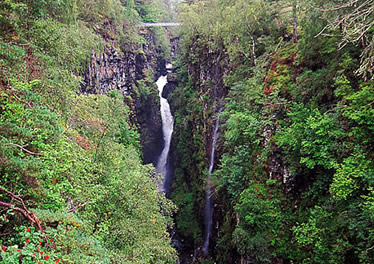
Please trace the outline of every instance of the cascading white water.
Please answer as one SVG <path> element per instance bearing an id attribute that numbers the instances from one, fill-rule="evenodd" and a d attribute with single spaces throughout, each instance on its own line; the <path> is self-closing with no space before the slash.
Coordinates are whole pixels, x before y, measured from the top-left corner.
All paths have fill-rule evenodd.
<path id="1" fill-rule="evenodd" d="M 215 157 L 216 148 L 216 144 L 218 136 L 220 118 L 220 114 L 223 108 L 219 107 L 217 113 L 217 114 L 214 131 L 213 132 L 212 143 L 212 147 L 211 151 L 209 168 L 208 175 L 208 179 L 206 189 L 206 202 L 204 211 L 205 217 L 204 221 L 205 229 L 205 238 L 203 248 L 203 252 L 206 256 L 208 254 L 209 246 L 209 242 L 211 234 L 213 221 L 213 214 L 212 197 L 211 174 L 213 173 Z"/>
<path id="2" fill-rule="evenodd" d="M 173 132 L 173 123 L 174 125 L 173 117 L 170 110 L 170 106 L 167 100 L 162 97 L 163 90 L 167 82 L 167 75 L 165 76 L 160 76 L 156 83 L 159 91 L 160 103 L 160 108 L 162 123 L 162 127 L 164 142 L 164 146 L 162 151 L 158 159 L 156 167 L 156 171 L 164 176 L 162 181 L 158 188 L 160 192 L 168 192 L 167 188 L 168 188 L 167 183 L 170 182 L 168 178 L 170 175 L 167 165 L 170 148 L 172 134 Z M 167 69 L 169 69 L 171 65 L 167 65 Z"/>

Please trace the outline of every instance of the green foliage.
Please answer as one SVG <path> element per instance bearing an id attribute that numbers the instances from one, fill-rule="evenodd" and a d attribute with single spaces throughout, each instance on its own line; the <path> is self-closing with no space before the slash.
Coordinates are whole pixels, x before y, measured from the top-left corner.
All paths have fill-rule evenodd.
<path id="1" fill-rule="evenodd" d="M 350 93 L 345 96 L 344 97 L 348 104 L 347 106 L 343 108 L 343 116 L 353 121 L 355 125 L 350 134 L 352 136 L 356 138 L 364 144 L 368 144 L 372 143 L 372 137 L 374 129 L 373 123 L 374 117 L 374 112 L 373 105 L 374 97 L 373 93 L 374 89 L 374 82 L 362 83 L 359 91 Z"/>
<path id="2" fill-rule="evenodd" d="M 2 75 L 5 75 L 8 71 L 8 69 L 12 69 L 16 71 L 19 71 L 21 66 L 19 65 L 23 63 L 23 62 L 22 58 L 25 56 L 25 52 L 23 48 L 16 45 L 12 45 L 6 42 L 4 42 L 0 41 L 0 64 L 1 68 L 0 68 Z"/>
<path id="3" fill-rule="evenodd" d="M 271 261 L 270 257 L 275 249 L 280 253 L 284 253 L 285 249 L 282 240 L 282 236 L 287 236 L 287 231 L 282 228 L 288 219 L 284 215 L 281 209 L 281 198 L 275 189 L 270 188 L 263 184 L 256 183 L 252 181 L 249 185 L 240 195 L 239 201 L 234 207 L 239 216 L 239 224 L 235 229 L 233 233 L 233 241 L 239 252 L 241 255 L 252 253 L 255 259 L 263 263 L 267 263 Z"/>
<path id="4" fill-rule="evenodd" d="M 313 252 L 312 257 L 304 257 L 301 263 L 342 263 L 344 260 L 344 254 L 351 246 L 346 236 L 338 229 L 340 224 L 336 221 L 344 221 L 339 217 L 333 217 L 333 214 L 328 212 L 326 209 L 319 206 L 317 206 L 311 210 L 311 215 L 307 223 L 298 224 L 292 228 L 295 235 L 295 239 L 298 244 Z M 331 228 L 324 228 L 328 226 Z M 337 234 L 332 235 L 333 233 Z"/>
<path id="5" fill-rule="evenodd" d="M 290 119 L 289 123 L 283 123 L 286 128 L 281 130 L 277 135 L 276 142 L 279 146 L 283 147 L 289 155 L 289 162 L 296 167 L 298 163 L 305 165 L 307 168 L 312 169 L 318 166 L 328 169 L 334 168 L 336 153 L 338 151 L 342 151 L 342 146 L 340 145 L 338 140 L 345 134 L 338 125 L 336 120 L 332 114 L 323 114 L 317 109 L 309 109 L 301 104 L 294 104 L 288 113 Z"/>
<path id="6" fill-rule="evenodd" d="M 246 61 L 250 61 L 255 64 L 258 56 L 269 50 L 273 42 L 271 39 L 277 35 L 275 24 L 270 12 L 271 4 L 265 1 L 243 1 L 235 1 L 235 4 L 222 9 L 222 15 L 223 23 L 220 29 L 225 45 L 228 49 L 228 53 L 232 61 L 242 60 L 238 58 L 246 57 Z"/>
<path id="7" fill-rule="evenodd" d="M 158 0 L 141 0 L 135 2 L 135 9 L 140 16 L 142 21 L 145 22 L 158 22 L 161 17 L 165 11 L 162 9 L 163 5 L 162 1 Z"/>
<path id="8" fill-rule="evenodd" d="M 225 134 L 227 153 L 224 154 L 221 159 L 221 169 L 215 174 L 219 175 L 220 186 L 227 188 L 227 190 L 232 197 L 234 201 L 248 184 L 243 185 L 243 183 L 249 180 L 253 176 L 251 172 L 256 164 L 252 164 L 254 159 L 247 159 L 255 154 L 260 142 L 258 136 L 262 127 L 261 121 L 257 119 L 248 112 L 239 112 L 231 111 L 230 117 L 226 122 L 226 129 Z M 229 113 L 224 114 L 228 115 Z"/>
<path id="9" fill-rule="evenodd" d="M 8 246 L 6 249 L 1 252 L 2 263 L 14 263 L 18 262 L 19 258 L 22 258 L 22 263 L 30 264 L 34 263 L 38 260 L 48 264 L 55 263 L 60 257 L 54 255 L 53 252 L 52 245 L 57 243 L 52 241 L 56 238 L 56 234 L 51 233 L 49 229 L 45 234 L 39 232 L 35 232 L 34 228 L 27 228 L 23 226 L 20 226 L 17 231 L 18 231 L 18 237 L 15 238 L 12 246 Z M 49 237 L 46 239 L 43 237 Z"/>
<path id="10" fill-rule="evenodd" d="M 84 69 L 87 67 L 92 49 L 94 49 L 98 52 L 103 51 L 103 41 L 82 23 L 78 23 L 75 25 L 66 25 L 51 19 L 46 20 L 40 20 L 36 21 L 32 32 L 34 39 L 35 50 L 37 50 L 41 57 L 51 66 L 56 66 L 56 64 L 63 69 L 70 69 L 77 73 L 83 73 Z"/>
<path id="11" fill-rule="evenodd" d="M 57 253 L 63 256 L 63 260 L 68 262 L 78 258 L 82 261 L 73 263 L 84 263 L 101 260 L 102 264 L 112 261 L 119 263 L 124 259 L 128 262 L 143 263 L 160 261 L 164 263 L 175 262 L 174 250 L 170 246 L 169 238 L 164 226 L 172 223 L 170 218 L 175 207 L 157 192 L 154 169 L 142 165 L 140 159 L 138 134 L 131 129 L 126 121 L 128 117 L 128 109 L 123 106 L 123 98 L 115 93 L 112 97 L 100 96 L 75 96 L 71 117 L 63 130 L 63 123 L 58 115 L 37 104 L 37 97 L 30 92 L 34 84 L 15 83 L 16 91 L 31 94 L 21 99 L 29 100 L 32 95 L 35 106 L 31 108 L 5 92 L 2 96 L 1 127 L 8 128 L 1 133 L 2 147 L 0 152 L 2 159 L 7 161 L 9 165 L 3 164 L 1 172 L 3 176 L 1 185 L 15 192 L 31 195 L 38 208 L 37 214 L 43 222 L 73 225 L 78 230 L 72 231 L 69 244 L 59 240 Z M 16 250 L 11 250 L 3 256 L 3 261 L 8 261 L 14 257 Z M 34 250 L 35 245 L 31 243 L 24 247 L 25 253 Z M 12 224 L 16 229 L 19 220 L 15 220 Z M 86 210 L 79 211 L 83 203 Z M 9 245 L 9 241 L 4 241 L 4 245 Z"/>
<path id="12" fill-rule="evenodd" d="M 330 187 L 330 191 L 333 195 L 334 198 L 338 200 L 345 199 L 354 194 L 360 187 L 360 182 L 367 182 L 373 184 L 372 179 L 374 171 L 370 168 L 371 162 L 363 155 L 361 151 L 355 149 L 355 152 L 348 157 L 340 164 L 339 164 L 333 179 L 333 182 Z"/>
<path id="13" fill-rule="evenodd" d="M 2 173 L 5 177 L 2 185 L 5 187 L 11 187 L 4 184 L 9 180 L 9 176 L 11 180 L 11 186 L 14 186 L 16 191 L 23 189 L 27 189 L 27 178 L 24 177 L 27 172 L 28 177 L 34 178 L 33 171 L 39 169 L 41 165 L 41 160 L 32 156 L 39 155 L 41 151 L 47 151 L 49 148 L 49 144 L 61 131 L 58 125 L 59 117 L 44 106 L 38 105 L 34 107 L 21 103 L 16 95 L 11 95 L 2 91 L 1 98 L 1 118 L 0 125 L 3 129 L 0 135 L 0 139 L 2 143 L 1 156 L 5 159 L 2 168 Z M 14 82 L 14 89 L 20 94 L 24 95 L 23 99 L 27 102 L 33 100 L 35 104 L 39 100 L 30 90 L 36 82 L 32 82 L 28 84 L 20 82 Z"/>
<path id="14" fill-rule="evenodd" d="M 244 62 L 241 57 L 249 59 L 254 63 L 257 55 L 265 52 L 267 45 L 271 45 L 271 42 L 266 35 L 275 28 L 271 17 L 269 20 L 269 11 L 270 5 L 264 1 L 237 1 L 225 5 L 225 1 L 213 0 L 211 1 L 202 1 L 192 5 L 184 5 L 182 10 L 181 17 L 183 24 L 182 34 L 188 42 L 198 36 L 199 43 L 211 45 L 214 49 L 218 47 L 223 43 L 226 47 L 231 60 L 235 62 L 238 60 Z M 212 39 L 216 41 L 209 41 Z"/>
<path id="15" fill-rule="evenodd" d="M 161 56 L 166 59 L 170 59 L 171 51 L 171 46 L 169 37 L 163 29 L 159 28 L 155 28 L 153 31 L 155 35 L 155 40 L 157 44 L 157 49 L 161 51 Z"/>
<path id="16" fill-rule="evenodd" d="M 196 241 L 201 240 L 202 231 L 199 229 L 199 225 L 195 216 L 195 209 L 196 211 L 195 202 L 195 198 L 193 193 L 188 191 L 187 186 L 177 188 L 173 193 L 172 196 L 173 201 L 175 201 L 178 208 L 178 213 L 176 216 L 176 226 L 179 232 L 180 232 L 187 237 L 192 237 Z M 176 171 L 176 175 L 177 183 L 178 184 L 181 178 L 180 171 Z"/>
<path id="17" fill-rule="evenodd" d="M 236 112 L 231 114 L 229 118 L 226 123 L 227 126 L 226 137 L 228 141 L 235 145 L 242 145 L 249 142 L 255 146 L 259 144 L 259 141 L 257 136 L 260 125 L 257 119 L 253 117 L 250 113 L 246 112 Z"/>
<path id="18" fill-rule="evenodd" d="M 81 84 L 81 77 L 87 69 L 92 49 L 101 54 L 105 45 L 134 51 L 138 49 L 140 38 L 136 24 L 141 20 L 135 9 L 144 11 L 141 15 L 152 20 L 160 16 L 159 1 L 137 1 L 136 5 L 123 6 L 120 0 L 97 0 L 25 1 L 4 0 L 0 5 L 0 186 L 22 198 L 26 206 L 41 222 L 45 232 L 38 232 L 32 226 L 29 232 L 25 226 L 31 224 L 16 207 L 24 206 L 4 192 L 0 194 L 0 202 L 12 204 L 2 212 L 0 227 L 2 249 L 0 257 L 0 263 L 55 263 L 59 260 L 63 263 L 176 263 L 176 253 L 170 244 L 170 238 L 165 228 L 173 225 L 172 216 L 177 208 L 157 191 L 158 177 L 153 167 L 143 165 L 141 159 L 139 135 L 130 122 L 130 108 L 124 105 L 124 97 L 117 91 L 112 91 L 105 95 L 78 95 Z M 159 34 L 160 47 L 165 46 L 163 36 Z M 142 91 L 149 95 L 144 85 Z"/>

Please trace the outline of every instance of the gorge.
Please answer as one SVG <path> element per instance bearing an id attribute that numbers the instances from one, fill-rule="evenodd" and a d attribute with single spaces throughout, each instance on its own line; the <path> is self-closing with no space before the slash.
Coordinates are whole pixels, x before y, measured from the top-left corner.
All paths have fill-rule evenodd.
<path id="1" fill-rule="evenodd" d="M 185 0 L 69 0 L 51 1 L 6 0 L 0 3 L 0 190 L 0 263 L 9 264 L 97 263 L 244 264 L 339 264 L 374 263 L 374 58 L 373 0 L 332 1 L 286 0 Z"/>

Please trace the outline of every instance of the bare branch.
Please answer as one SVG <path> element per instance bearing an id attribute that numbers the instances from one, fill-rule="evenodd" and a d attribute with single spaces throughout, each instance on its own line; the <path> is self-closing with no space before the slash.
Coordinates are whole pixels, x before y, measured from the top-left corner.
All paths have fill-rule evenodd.
<path id="1" fill-rule="evenodd" d="M 19 148 L 23 151 L 32 155 L 36 155 L 38 156 L 42 155 L 40 153 L 36 153 L 28 150 L 26 149 L 22 146 L 21 145 L 10 142 L 7 143 L 8 145 L 12 145 Z"/>
<path id="2" fill-rule="evenodd" d="M 356 0 L 352 1 L 348 3 L 344 4 L 334 8 L 329 9 L 325 9 L 316 7 L 311 4 L 310 5 L 311 7 L 315 9 L 323 12 L 327 12 L 336 11 L 350 6 L 359 1 L 360 0 Z"/>
<path id="3" fill-rule="evenodd" d="M 12 198 L 18 201 L 22 205 L 23 209 L 19 207 L 14 206 L 13 204 L 0 201 L 0 206 L 2 207 L 9 208 L 21 213 L 26 218 L 32 223 L 30 224 L 36 224 L 41 232 L 42 233 L 44 233 L 44 231 L 39 220 L 34 214 L 34 213 L 28 210 L 23 200 L 23 199 L 11 192 L 1 187 L 0 186 L 0 191 L 2 191 L 9 195 Z"/>
<path id="4" fill-rule="evenodd" d="M 73 206 L 69 209 L 68 209 L 67 213 L 75 213 L 78 209 L 86 207 L 87 205 L 95 203 L 97 201 L 89 201 L 84 203 L 82 202 L 79 204 L 75 206 Z"/>
<path id="5" fill-rule="evenodd" d="M 367 39 L 368 33 L 374 25 L 374 19 L 373 15 L 374 11 L 374 0 L 354 0 L 341 5 L 328 9 L 320 8 L 310 5 L 313 8 L 322 12 L 336 12 L 335 17 L 332 21 L 328 21 L 328 23 L 315 37 L 328 34 L 324 33 L 328 30 L 335 31 L 340 27 L 340 35 L 342 39 L 339 44 L 339 49 L 341 49 L 349 43 L 355 44 L 360 43 L 362 48 L 361 59 L 361 63 L 359 68 L 356 72 L 356 74 L 363 76 L 366 81 L 369 75 L 372 75 L 373 71 L 373 41 L 368 41 Z"/>
<path id="6" fill-rule="evenodd" d="M 28 105 L 31 109 L 32 108 L 31 104 L 28 102 L 21 99 L 16 95 L 15 90 L 12 89 L 11 92 L 12 90 L 12 94 L 18 101 Z"/>

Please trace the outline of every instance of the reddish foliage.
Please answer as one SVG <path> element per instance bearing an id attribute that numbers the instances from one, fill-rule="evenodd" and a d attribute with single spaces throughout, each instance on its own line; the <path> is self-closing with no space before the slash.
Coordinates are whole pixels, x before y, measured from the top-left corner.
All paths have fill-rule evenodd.
<path id="1" fill-rule="evenodd" d="M 277 87 L 277 85 L 272 85 L 272 82 L 273 78 L 277 75 L 277 61 L 275 60 L 274 59 L 270 66 L 270 69 L 269 69 L 264 81 L 265 86 L 264 87 L 264 94 L 266 95 L 270 95 Z"/>
<path id="2" fill-rule="evenodd" d="M 272 72 L 276 72 L 277 70 L 277 62 L 275 61 L 273 61 L 271 65 L 271 70 Z"/>
<path id="3" fill-rule="evenodd" d="M 297 53 L 298 52 L 292 52 L 286 57 L 281 57 L 276 59 L 274 58 L 271 64 L 267 74 L 264 81 L 265 86 L 264 87 L 264 94 L 267 95 L 271 95 L 272 92 L 278 87 L 279 83 L 274 83 L 274 78 L 282 74 L 279 70 L 277 66 L 280 65 L 284 65 L 295 69 L 294 73 L 296 76 L 297 70 L 294 63 L 296 59 Z M 288 91 L 283 91 L 286 92 L 287 96 L 289 95 Z"/>
<path id="4" fill-rule="evenodd" d="M 266 95 L 270 95 L 277 87 L 277 85 L 272 85 L 268 86 L 265 86 L 264 90 L 264 94 Z"/>
<path id="5" fill-rule="evenodd" d="M 76 142 L 83 148 L 87 150 L 91 149 L 91 142 L 87 137 L 83 136 L 79 136 L 75 138 Z"/>
<path id="6" fill-rule="evenodd" d="M 27 54 L 24 58 L 26 65 L 26 67 L 28 74 L 29 79 L 40 79 L 42 75 L 43 77 L 44 72 L 43 67 L 44 66 L 41 60 L 35 56 L 34 57 L 33 52 L 31 48 L 28 48 L 27 52 L 28 56 Z"/>

